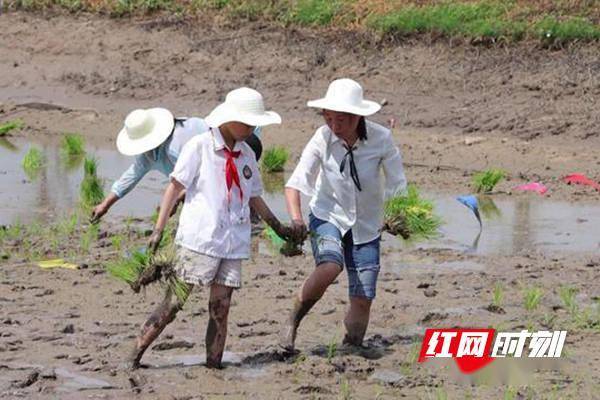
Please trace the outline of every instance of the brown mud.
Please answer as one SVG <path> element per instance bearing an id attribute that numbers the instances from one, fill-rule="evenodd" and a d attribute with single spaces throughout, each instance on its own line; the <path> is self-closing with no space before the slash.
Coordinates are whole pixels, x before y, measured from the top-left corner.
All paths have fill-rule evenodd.
<path id="1" fill-rule="evenodd" d="M 363 350 L 342 345 L 343 319 L 348 303 L 345 273 L 303 320 L 298 332 L 298 355 L 286 356 L 276 346 L 280 327 L 292 306 L 292 297 L 313 267 L 310 253 L 290 259 L 261 249 L 256 237 L 252 259 L 244 264 L 243 288 L 233 294 L 223 371 L 204 368 L 204 335 L 209 318 L 207 289 L 196 292 L 166 330 L 141 361 L 151 366 L 129 375 L 119 369 L 144 321 L 162 298 L 157 288 L 138 296 L 104 272 L 111 248 L 93 245 L 87 267 L 77 270 L 44 270 L 16 259 L 0 260 L 0 398 L 168 398 L 181 399 L 236 398 L 284 399 L 307 398 L 440 398 L 503 398 L 509 384 L 517 387 L 516 398 L 598 398 L 600 330 L 592 321 L 598 310 L 600 262 L 597 246 L 563 248 L 545 245 L 549 237 L 536 241 L 527 225 L 514 225 L 510 244 L 495 252 L 475 252 L 448 243 L 389 246 L 394 239 L 386 236 L 379 285 Z M 525 211 L 532 215 L 550 199 L 576 205 L 597 202 L 597 191 L 563 184 L 560 177 L 577 171 L 598 180 L 600 132 L 600 64 L 597 45 L 578 45 L 562 51 L 549 51 L 526 45 L 486 48 L 446 42 L 383 44 L 345 33 L 287 30 L 252 22 L 238 27 L 174 19 L 114 20 L 88 16 L 38 16 L 25 13 L 0 14 L 0 121 L 22 118 L 26 127 L 13 135 L 39 141 L 66 132 L 80 132 L 91 142 L 112 146 L 126 114 L 135 107 L 164 106 L 183 116 L 205 116 L 230 89 L 244 84 L 261 90 L 268 104 L 283 116 L 283 125 L 264 129 L 264 145 L 287 145 L 293 155 L 289 171 L 321 119 L 304 102 L 323 95 L 330 79 L 346 76 L 362 82 L 368 98 L 388 103 L 374 121 L 398 120 L 394 138 L 402 148 L 408 179 L 431 193 L 468 194 L 471 172 L 489 167 L 504 168 L 511 177 L 497 188 L 503 192 L 529 180 L 541 180 L 550 187 L 550 195 Z M 562 360 L 540 364 L 493 362 L 493 378 L 459 376 L 454 365 L 435 362 L 415 364 L 415 352 L 426 327 L 491 326 L 503 331 L 569 329 Z M 571 316 L 558 295 L 561 284 L 576 288 L 579 310 L 589 310 L 590 324 Z M 545 291 L 538 309 L 524 310 L 524 288 L 536 286 Z M 123 224 L 114 216 L 101 224 L 109 236 Z M 503 287 L 504 299 L 500 305 L 491 304 L 495 285 Z M 596 223 L 596 215 L 568 222 L 583 226 Z M 534 195 L 497 195 L 500 202 Z M 195 347 L 166 345 L 172 342 L 194 343 Z M 140 223 L 150 229 L 149 219 Z"/>

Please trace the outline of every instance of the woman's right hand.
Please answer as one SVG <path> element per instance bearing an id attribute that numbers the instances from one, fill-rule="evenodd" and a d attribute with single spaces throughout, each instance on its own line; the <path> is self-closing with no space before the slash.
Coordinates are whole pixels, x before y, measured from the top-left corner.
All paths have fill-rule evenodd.
<path id="1" fill-rule="evenodd" d="M 90 223 L 94 224 L 98 222 L 107 212 L 109 208 L 107 204 L 103 202 L 94 207 L 94 208 L 90 217 Z"/>

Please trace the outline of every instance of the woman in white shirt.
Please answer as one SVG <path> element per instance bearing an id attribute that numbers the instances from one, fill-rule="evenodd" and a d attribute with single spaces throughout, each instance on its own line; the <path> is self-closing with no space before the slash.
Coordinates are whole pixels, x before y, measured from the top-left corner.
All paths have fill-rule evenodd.
<path id="1" fill-rule="evenodd" d="M 362 343 L 368 324 L 371 304 L 375 296 L 377 278 L 380 266 L 380 237 L 383 224 L 383 204 L 385 199 L 405 190 L 406 184 L 400 152 L 393 142 L 390 130 L 364 118 L 379 111 L 381 105 L 364 99 L 362 87 L 355 81 L 348 79 L 337 79 L 330 84 L 325 98 L 308 102 L 309 107 L 321 109 L 326 124 L 320 127 L 304 149 L 300 161 L 286 185 L 286 196 L 288 211 L 296 229 L 307 229 L 301 211 L 300 192 L 311 197 L 309 223 L 311 242 L 316 268 L 303 284 L 294 302 L 293 309 L 281 332 L 280 344 L 285 350 L 293 351 L 297 328 L 302 319 L 346 266 L 348 275 L 350 306 L 344 321 L 347 332 L 343 343 L 358 345 Z"/>

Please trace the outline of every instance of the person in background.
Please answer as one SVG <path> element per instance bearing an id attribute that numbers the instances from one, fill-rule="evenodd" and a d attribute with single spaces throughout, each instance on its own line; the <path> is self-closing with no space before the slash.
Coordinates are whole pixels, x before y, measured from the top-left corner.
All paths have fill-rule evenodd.
<path id="1" fill-rule="evenodd" d="M 117 139 L 117 148 L 120 153 L 129 156 L 136 156 L 133 163 L 112 186 L 111 191 L 100 204 L 93 208 L 90 222 L 96 223 L 107 213 L 114 204 L 128 194 L 142 179 L 150 170 L 155 170 L 167 177 L 171 174 L 183 147 L 188 141 L 197 135 L 209 131 L 209 127 L 202 118 L 175 118 L 169 110 L 163 108 L 136 109 L 126 117 L 123 129 L 119 133 Z M 262 146 L 260 138 L 261 128 L 257 126 L 246 141 L 254 152 L 258 162 L 262 152 Z M 185 197 L 185 190 L 180 195 L 172 212 L 174 213 Z"/>

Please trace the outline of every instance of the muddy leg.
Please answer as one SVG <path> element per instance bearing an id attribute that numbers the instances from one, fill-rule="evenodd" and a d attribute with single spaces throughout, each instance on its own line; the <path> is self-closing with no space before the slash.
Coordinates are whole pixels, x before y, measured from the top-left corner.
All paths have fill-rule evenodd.
<path id="1" fill-rule="evenodd" d="M 182 308 L 184 303 L 177 300 L 173 301 L 173 295 L 168 288 L 162 302 L 155 310 L 148 319 L 142 326 L 140 334 L 136 339 L 136 343 L 127 360 L 129 368 L 134 369 L 139 367 L 139 363 L 145 351 L 158 336 L 168 324 L 174 320 L 177 313 Z M 191 291 L 192 285 L 188 285 L 188 293 Z"/>
<path id="2" fill-rule="evenodd" d="M 287 351 L 292 352 L 294 349 L 297 329 L 302 319 L 314 305 L 322 296 L 331 283 L 333 283 L 341 271 L 341 267 L 337 264 L 333 263 L 325 263 L 318 266 L 304 282 L 299 294 L 295 299 L 292 311 L 283 326 L 280 335 L 280 347 Z"/>
<path id="3" fill-rule="evenodd" d="M 350 307 L 346 315 L 344 322 L 346 329 L 346 334 L 343 343 L 358 346 L 362 345 L 363 340 L 368 326 L 372 301 L 363 297 L 350 297 Z"/>
<path id="4" fill-rule="evenodd" d="M 209 312 L 209 320 L 206 335 L 206 366 L 209 368 L 221 368 L 221 363 L 226 340 L 228 317 L 233 288 L 214 283 L 210 289 Z"/>

